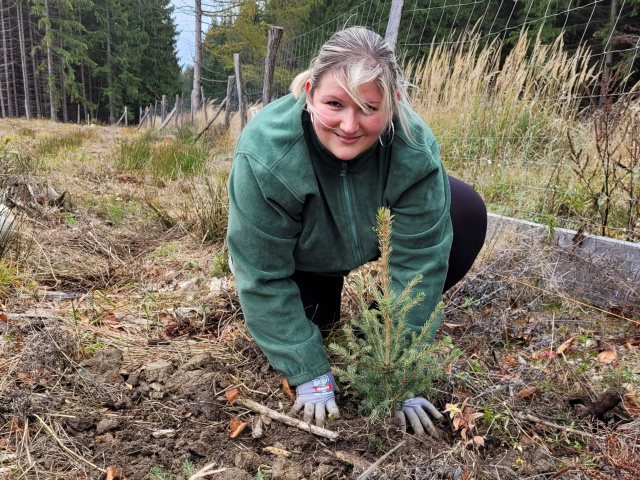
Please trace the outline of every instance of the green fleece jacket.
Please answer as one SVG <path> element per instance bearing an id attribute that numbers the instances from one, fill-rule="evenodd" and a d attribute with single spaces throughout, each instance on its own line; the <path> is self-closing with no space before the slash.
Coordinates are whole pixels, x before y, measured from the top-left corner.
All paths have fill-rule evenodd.
<path id="1" fill-rule="evenodd" d="M 345 162 L 336 158 L 319 142 L 304 108 L 305 94 L 297 99 L 288 95 L 266 106 L 247 125 L 237 143 L 229 183 L 229 201 L 228 246 L 233 263 L 240 302 L 249 331 L 274 368 L 283 373 L 294 386 L 309 381 L 330 370 L 319 328 L 306 318 L 298 288 L 290 276 L 297 270 L 329 275 L 344 275 L 378 256 L 378 242 L 374 229 L 378 207 L 388 206 L 394 216 L 390 268 L 393 288 L 400 292 L 418 273 L 424 277 L 416 290 L 425 292 L 425 299 L 410 312 L 409 326 L 420 331 L 441 298 L 453 235 L 449 213 L 450 203 L 449 183 L 440 159 L 437 143 L 431 131 L 417 115 L 409 113 L 414 140 L 410 141 L 396 122 L 394 139 L 390 146 L 384 147 L 377 143 L 354 159 Z"/>

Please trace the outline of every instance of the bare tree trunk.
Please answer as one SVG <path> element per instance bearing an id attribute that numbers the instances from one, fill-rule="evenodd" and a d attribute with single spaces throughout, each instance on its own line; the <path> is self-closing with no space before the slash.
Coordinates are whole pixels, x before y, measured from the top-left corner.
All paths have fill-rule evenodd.
<path id="1" fill-rule="evenodd" d="M 27 119 L 31 119 L 30 102 L 30 92 L 28 78 L 26 49 L 24 32 L 23 13 L 23 8 L 22 4 L 16 5 L 18 16 L 19 40 L 20 45 L 21 61 L 23 80 L 23 86 L 25 101 L 25 114 Z"/>
<path id="2" fill-rule="evenodd" d="M 107 74 L 107 78 L 109 95 L 109 124 L 113 125 L 116 122 L 115 117 L 116 115 L 115 110 L 115 106 L 113 86 L 113 75 L 111 61 L 110 20 L 110 14 L 109 5 L 107 1 L 106 12 L 107 36 L 107 64 L 109 67 Z"/>
<path id="3" fill-rule="evenodd" d="M 8 114 L 9 118 L 13 116 L 13 108 L 11 99 L 10 84 L 9 69 L 8 46 L 7 48 L 6 33 L 3 0 L 0 0 L 0 21 L 2 32 L 2 36 L 4 59 L 4 68 L 7 99 Z"/>
<path id="4" fill-rule="evenodd" d="M 86 104 L 87 100 L 87 90 L 85 80 L 85 73 L 84 62 L 82 62 L 81 65 L 81 79 L 83 86 L 83 94 L 84 102 L 83 107 L 85 118 L 85 119 L 88 118 L 88 113 L 87 111 L 88 109 Z"/>
<path id="5" fill-rule="evenodd" d="M 605 59 L 605 83 L 609 83 L 610 73 L 613 63 L 613 47 L 610 43 Z M 610 10 L 610 21 L 612 25 L 615 23 L 617 12 L 618 0 L 612 0 Z M 614 33 L 613 31 L 610 38 L 614 38 Z"/>
<path id="6" fill-rule="evenodd" d="M 39 118 L 42 117 L 42 111 L 40 93 L 37 69 L 35 55 L 32 54 L 31 57 L 34 82 L 34 89 L 36 109 L 37 115 Z M 28 16 L 29 20 L 29 29 L 30 45 L 32 49 L 34 45 L 33 32 L 33 24 Z"/>
<path id="7" fill-rule="evenodd" d="M 67 103 L 66 84 L 65 79 L 66 75 L 65 70 L 64 59 L 60 57 L 61 69 L 61 100 L 63 115 L 63 120 L 65 123 L 69 123 L 68 107 Z"/>
<path id="8" fill-rule="evenodd" d="M 9 48 L 11 68 L 12 82 L 11 81 L 12 86 L 14 103 L 15 109 L 15 114 L 18 118 L 20 115 L 20 110 L 18 94 L 17 82 L 17 78 L 15 68 L 15 62 L 14 51 L 15 49 L 13 39 L 14 38 L 10 37 L 9 38 L 10 47 Z"/>
<path id="9" fill-rule="evenodd" d="M 198 111 L 200 107 L 201 72 L 202 56 L 202 32 L 201 28 L 202 20 L 202 5 L 201 0 L 195 0 L 195 19 L 196 23 L 195 28 L 195 37 L 196 41 L 195 48 L 195 54 L 193 75 L 193 86 L 191 94 L 191 110 L 192 118 Z"/>
<path id="10" fill-rule="evenodd" d="M 2 78 L 0 78 L 0 107 L 2 118 L 6 118 L 6 114 L 4 96 L 4 91 Z M 4 39 L 4 27 L 2 27 L 3 41 Z M 0 1 L 0 9 L 2 8 L 2 4 L 1 0 Z"/>
<path id="11" fill-rule="evenodd" d="M 49 92 L 50 112 L 51 120 L 56 121 L 57 117 L 55 106 L 55 86 L 54 82 L 55 80 L 53 68 L 53 63 L 52 38 L 50 19 L 49 0 L 44 0 L 45 8 L 45 12 L 46 24 L 45 31 L 47 50 L 47 64 L 48 76 Z"/>

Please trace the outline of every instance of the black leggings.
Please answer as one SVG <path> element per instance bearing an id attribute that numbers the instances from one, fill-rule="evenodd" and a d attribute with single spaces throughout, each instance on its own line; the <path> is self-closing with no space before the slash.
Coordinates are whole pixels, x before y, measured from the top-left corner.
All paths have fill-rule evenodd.
<path id="1" fill-rule="evenodd" d="M 447 291 L 467 274 L 484 244 L 487 226 L 487 217 L 485 204 L 473 188 L 461 181 L 449 176 L 451 191 L 451 204 L 450 213 L 453 229 L 453 237 L 452 246 L 449 258 L 449 265 L 443 293 Z M 343 276 L 335 277 L 300 271 L 296 271 L 292 277 L 299 289 L 307 318 L 319 326 L 322 332 L 326 333 L 340 317 L 341 294 L 344 281 Z"/>

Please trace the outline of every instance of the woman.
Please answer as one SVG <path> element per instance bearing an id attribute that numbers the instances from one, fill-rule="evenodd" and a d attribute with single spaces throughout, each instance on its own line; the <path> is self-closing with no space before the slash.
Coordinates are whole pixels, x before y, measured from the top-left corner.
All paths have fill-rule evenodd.
<path id="1" fill-rule="evenodd" d="M 421 329 L 441 298 L 441 294 L 465 275 L 483 245 L 486 228 L 486 209 L 472 188 L 446 175 L 434 136 L 419 116 L 408 108 L 407 87 L 390 46 L 377 34 L 367 29 L 356 27 L 337 32 L 322 48 L 308 69 L 292 82 L 292 93 L 268 105 L 246 126 L 237 144 L 229 185 L 230 206 L 228 244 L 243 312 L 248 329 L 275 369 L 283 373 L 298 390 L 293 414 L 304 408 L 304 420 L 323 426 L 327 412 L 338 418 L 339 411 L 335 401 L 335 385 L 320 334 L 339 320 L 341 291 L 345 274 L 378 257 L 378 244 L 374 230 L 377 208 L 387 205 L 394 216 L 390 270 L 394 288 L 399 291 L 419 273 L 424 277 L 418 288 L 426 298 L 410 312 L 409 325 L 417 331 Z M 436 432 L 425 410 L 437 419 L 442 416 L 423 398 L 406 401 L 399 416 L 408 418 L 415 433 Z"/>

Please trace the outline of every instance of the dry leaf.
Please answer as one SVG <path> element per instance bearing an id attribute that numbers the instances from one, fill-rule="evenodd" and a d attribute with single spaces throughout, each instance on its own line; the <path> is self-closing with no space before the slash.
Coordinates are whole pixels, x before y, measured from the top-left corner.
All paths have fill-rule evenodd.
<path id="1" fill-rule="evenodd" d="M 118 467 L 114 466 L 111 466 L 106 468 L 106 480 L 124 480 L 124 476 L 122 472 Z"/>
<path id="2" fill-rule="evenodd" d="M 633 395 L 631 395 L 627 394 L 626 396 L 625 394 L 624 405 L 625 407 L 629 412 L 630 413 L 634 415 L 640 413 L 640 405 Z"/>
<path id="3" fill-rule="evenodd" d="M 229 402 L 234 403 L 236 400 L 238 396 L 238 390 L 234 388 L 226 392 L 225 395 Z"/>
<path id="4" fill-rule="evenodd" d="M 130 390 L 134 389 L 132 388 L 134 387 L 130 384 L 126 382 L 125 381 L 125 386 Z"/>
<path id="5" fill-rule="evenodd" d="M 535 427 L 542 430 L 546 431 L 550 431 L 550 428 L 545 425 L 544 425 L 540 423 L 535 423 Z"/>
<path id="6" fill-rule="evenodd" d="M 628 343 L 633 346 L 637 346 L 640 345 L 640 336 L 637 336 L 630 338 L 627 343 Z"/>
<path id="7" fill-rule="evenodd" d="M 475 443 L 481 446 L 484 446 L 484 438 L 481 436 L 474 436 L 473 439 L 474 443 Z"/>
<path id="8" fill-rule="evenodd" d="M 287 378 L 283 379 L 283 390 L 292 401 L 295 402 L 295 398 L 291 391 L 288 380 L 286 379 Z"/>
<path id="9" fill-rule="evenodd" d="M 230 437 L 233 438 L 237 437 L 245 428 L 248 424 L 248 422 L 242 422 L 241 420 L 237 419 L 231 419 L 230 424 Z"/>
<path id="10" fill-rule="evenodd" d="M 571 347 L 575 341 L 575 337 L 571 337 L 560 346 L 556 351 L 557 354 L 561 354 Z"/>
<path id="11" fill-rule="evenodd" d="M 507 355 L 508 356 L 505 356 L 503 360 L 504 362 L 504 366 L 507 367 L 512 367 L 517 365 L 518 363 L 517 359 L 511 356 Z"/>
<path id="12" fill-rule="evenodd" d="M 458 324 L 448 323 L 444 323 L 444 325 L 448 327 L 453 329 L 462 327 L 464 325 Z"/>
<path id="13" fill-rule="evenodd" d="M 517 394 L 520 398 L 532 400 L 539 391 L 538 387 L 532 386 L 522 390 Z"/>
<path id="14" fill-rule="evenodd" d="M 617 352 L 614 350 L 604 350 L 599 354 L 597 358 L 601 363 L 610 364 L 617 358 Z"/>
<path id="15" fill-rule="evenodd" d="M 1 313 L 0 314 L 0 321 L 5 322 L 3 323 L 8 323 L 8 318 L 5 314 Z"/>
<path id="16" fill-rule="evenodd" d="M 265 451 L 272 454 L 280 456 L 289 457 L 292 453 L 276 447 L 270 446 L 268 447 L 263 448 L 263 451 Z"/>

